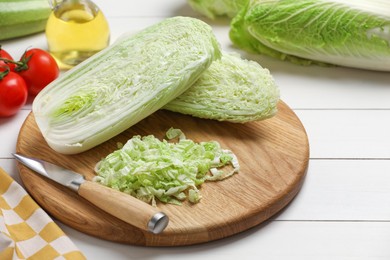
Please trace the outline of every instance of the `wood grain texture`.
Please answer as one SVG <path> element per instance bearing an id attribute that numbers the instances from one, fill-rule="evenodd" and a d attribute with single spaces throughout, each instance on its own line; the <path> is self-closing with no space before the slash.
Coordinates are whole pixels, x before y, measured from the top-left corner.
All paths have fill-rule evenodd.
<path id="1" fill-rule="evenodd" d="M 114 216 L 126 222 L 143 230 L 147 231 L 149 230 L 148 225 L 152 218 L 161 211 L 157 208 L 152 206 L 125 193 L 107 187 L 95 182 L 85 181 L 80 186 L 77 193 L 82 197 L 101 209 Z"/>
<path id="2" fill-rule="evenodd" d="M 304 180 L 309 160 L 309 145 L 306 132 L 298 117 L 284 102 L 280 101 L 278 106 L 279 112 L 275 117 L 262 121 L 239 124 L 200 119 L 167 111 L 159 111 L 150 116 L 116 137 L 88 151 L 75 155 L 65 155 L 57 153 L 48 147 L 37 127 L 32 112 L 27 118 L 22 127 L 18 137 L 16 151 L 24 155 L 40 158 L 81 173 L 89 180 L 94 176 L 93 168 L 98 161 L 116 149 L 118 142 L 124 143 L 134 135 L 147 135 L 152 134 L 159 138 L 163 138 L 166 131 L 171 127 L 182 129 L 188 138 L 198 142 L 212 140 L 220 142 L 222 147 L 233 151 L 238 157 L 241 169 L 238 174 L 219 182 L 208 182 L 201 185 L 202 200 L 196 204 L 185 203 L 181 206 L 159 203 L 158 207 L 170 217 L 170 224 L 161 234 L 155 235 L 134 227 L 104 212 L 68 189 L 32 172 L 18 163 L 21 178 L 27 190 L 43 209 L 65 224 L 87 234 L 112 241 L 147 246 L 175 246 L 202 243 L 226 237 L 248 229 L 265 221 L 286 206 L 298 192 Z"/>

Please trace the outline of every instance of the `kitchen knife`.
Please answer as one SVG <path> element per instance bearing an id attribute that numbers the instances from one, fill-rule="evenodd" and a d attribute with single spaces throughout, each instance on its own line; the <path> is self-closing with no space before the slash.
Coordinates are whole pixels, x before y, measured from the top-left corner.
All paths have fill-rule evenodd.
<path id="1" fill-rule="evenodd" d="M 62 185 L 67 187 L 76 192 L 82 197 L 106 212 L 126 222 L 143 230 L 149 231 L 155 234 L 162 232 L 168 224 L 169 220 L 168 216 L 161 212 L 156 208 L 132 196 L 91 181 L 86 180 L 82 175 L 72 171 L 42 160 L 25 156 L 18 154 L 12 154 L 18 161 L 32 170 Z"/>

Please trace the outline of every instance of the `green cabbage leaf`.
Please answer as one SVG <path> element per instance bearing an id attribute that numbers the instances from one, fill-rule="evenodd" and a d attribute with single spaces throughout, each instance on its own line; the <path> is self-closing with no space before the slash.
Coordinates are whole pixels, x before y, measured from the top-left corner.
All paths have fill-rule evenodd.
<path id="1" fill-rule="evenodd" d="M 332 64 L 342 66 L 372 70 L 385 71 L 390 71 L 390 0 L 356 0 L 352 1 L 342 0 L 251 0 L 231 22 L 230 37 L 233 43 L 240 48 L 253 52 L 268 55 L 272 57 L 304 65 L 313 64 Z"/>

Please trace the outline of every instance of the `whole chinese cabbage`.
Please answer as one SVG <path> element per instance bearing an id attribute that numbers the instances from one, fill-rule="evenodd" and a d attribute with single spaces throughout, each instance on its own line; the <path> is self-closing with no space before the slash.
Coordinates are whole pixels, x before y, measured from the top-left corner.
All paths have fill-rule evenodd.
<path id="1" fill-rule="evenodd" d="M 322 63 L 373 70 L 390 71 L 390 0 L 355 0 L 351 1 L 345 0 L 251 0 L 247 6 L 233 19 L 231 26 L 230 37 L 234 44 L 243 49 L 268 55 L 279 59 L 286 60 L 301 64 Z"/>
<path id="2" fill-rule="evenodd" d="M 256 62 L 243 59 L 237 54 L 233 53 L 223 53 L 221 60 L 214 61 L 211 65 L 189 89 L 181 95 L 163 107 L 165 109 L 202 118 L 241 123 L 250 121 L 267 119 L 275 115 L 277 111 L 277 104 L 279 100 L 279 90 L 273 78 L 268 69 L 263 68 Z"/>
<path id="3" fill-rule="evenodd" d="M 196 11 L 212 19 L 214 19 L 220 16 L 226 16 L 231 18 L 235 16 L 248 1 L 249 0 L 188 0 L 189 5 Z"/>

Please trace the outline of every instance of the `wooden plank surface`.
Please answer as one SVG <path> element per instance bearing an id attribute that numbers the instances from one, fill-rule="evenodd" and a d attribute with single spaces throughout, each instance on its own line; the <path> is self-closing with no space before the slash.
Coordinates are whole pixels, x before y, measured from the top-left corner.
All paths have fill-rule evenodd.
<path id="1" fill-rule="evenodd" d="M 181 247 L 143 247 L 111 242 L 90 236 L 55 220 L 88 259 L 100 260 L 156 259 L 160 260 L 191 259 L 218 259 L 319 260 L 386 260 L 390 259 L 390 248 L 388 244 L 390 232 L 390 223 L 388 187 L 390 180 L 389 168 L 390 160 L 386 148 L 390 147 L 389 135 L 377 130 L 382 128 L 390 129 L 390 101 L 390 74 L 341 68 L 304 67 L 272 59 L 259 55 L 251 55 L 251 57 L 270 69 L 281 90 L 282 98 L 296 113 L 307 130 L 310 143 L 311 157 L 305 182 L 297 197 L 283 210 L 269 221 L 249 230 L 225 239 L 193 246 Z M 186 0 L 171 0 L 113 1 L 94 0 L 107 14 L 112 30 L 113 40 L 123 32 L 144 27 L 158 21 L 171 14 L 199 16 L 186 7 Z M 11 154 L 15 149 L 16 139 L 24 119 L 30 111 L 30 103 L 15 117 L 0 120 L 0 164 L 15 180 L 20 176 Z M 28 46 L 46 48 L 46 41 L 43 33 L 35 35 L 1 42 L 3 48 L 10 51 L 17 59 Z M 206 20 L 211 24 L 223 48 L 227 50 L 235 50 L 228 37 L 228 23 Z M 334 129 L 332 138 L 323 128 Z M 366 135 L 371 137 L 364 140 L 365 146 L 360 145 Z M 372 126 L 367 127 L 368 120 Z"/>
<path id="2" fill-rule="evenodd" d="M 117 259 L 124 260 L 128 259 L 191 260 L 205 259 L 210 260 L 216 259 L 221 260 L 239 259 L 250 260 L 264 259 L 269 260 L 279 260 L 283 259 L 294 260 L 388 260 L 390 255 L 388 243 L 390 239 L 390 222 L 384 222 L 310 221 L 281 221 L 273 220 L 264 223 L 249 230 L 228 238 L 198 245 L 183 247 L 134 247 L 117 243 L 110 243 L 75 231 L 71 228 L 60 223 L 61 228 L 68 233 L 73 233 L 73 240 L 80 245 L 80 249 L 95 256 L 95 259 Z M 86 240 L 89 243 L 81 243 Z"/>
<path id="3" fill-rule="evenodd" d="M 286 104 L 281 101 L 278 107 L 279 111 L 275 117 L 264 121 L 237 124 L 200 119 L 166 111 L 159 111 L 143 120 L 120 135 L 86 152 L 75 155 L 63 155 L 55 152 L 48 147 L 37 127 L 32 112 L 27 118 L 21 129 L 18 139 L 17 152 L 49 161 L 85 175 L 88 180 L 94 176 L 93 168 L 100 159 L 115 150 L 118 142 L 124 143 L 134 135 L 138 134 L 143 136 L 152 134 L 159 138 L 163 138 L 166 131 L 171 127 L 182 129 L 188 138 L 198 142 L 212 140 L 219 141 L 222 147 L 234 151 L 240 163 L 240 172 L 225 180 L 218 182 L 208 182 L 202 185 L 201 192 L 203 197 L 200 203 L 194 205 L 187 202 L 180 206 L 159 203 L 158 207 L 169 216 L 170 222 L 166 230 L 157 236 L 140 230 L 98 209 L 82 199 L 71 191 L 39 176 L 21 165 L 19 167 L 22 181 L 29 192 L 45 210 L 64 223 L 78 230 L 104 239 L 131 244 L 153 246 L 172 246 L 202 243 L 233 235 L 257 225 L 268 219 L 287 205 L 298 192 L 303 182 L 309 160 L 309 146 L 305 130 L 298 118 Z"/>
<path id="4" fill-rule="evenodd" d="M 305 126 L 307 132 L 312 146 L 310 158 L 349 159 L 390 159 L 390 110 L 382 109 L 372 109 L 370 110 L 301 110 L 295 111 Z"/>
<path id="5" fill-rule="evenodd" d="M 288 208 L 283 211 L 283 214 L 278 215 L 277 220 L 290 221 L 315 221 L 366 222 L 370 221 L 377 222 L 390 222 L 390 180 L 389 176 L 390 170 L 390 160 L 355 160 L 347 159 L 343 160 L 325 159 L 311 159 L 309 165 L 308 174 L 305 179 L 305 183 L 302 189 Z"/>

